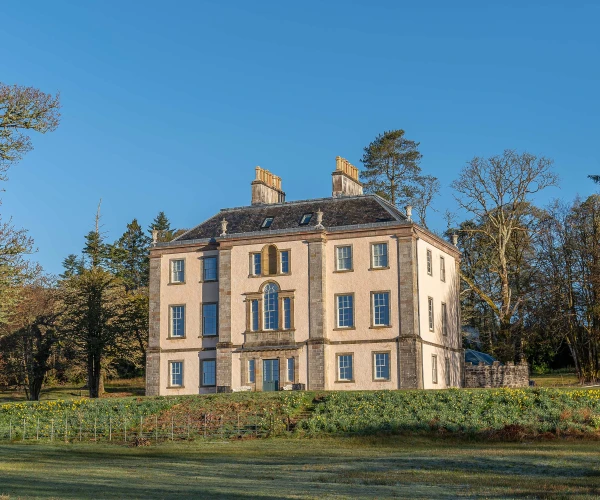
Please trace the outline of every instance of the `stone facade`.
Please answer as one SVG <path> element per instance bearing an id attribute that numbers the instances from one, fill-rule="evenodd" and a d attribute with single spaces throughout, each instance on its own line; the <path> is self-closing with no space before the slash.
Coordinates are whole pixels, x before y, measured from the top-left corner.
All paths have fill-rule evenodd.
<path id="1" fill-rule="evenodd" d="M 257 167 L 250 206 L 224 210 L 170 243 L 154 245 L 150 257 L 150 334 L 147 364 L 147 394 L 173 395 L 238 391 L 285 390 L 348 390 L 459 387 L 462 380 L 457 265 L 459 253 L 456 247 L 414 224 L 407 216 L 375 195 L 363 195 L 355 166 L 338 156 L 332 178 L 332 198 L 282 203 L 281 178 Z M 351 265 L 340 265 L 339 249 L 343 248 Z M 376 249 L 386 257 L 376 262 Z M 433 310 L 428 311 L 428 301 L 435 305 L 435 322 Z M 173 272 L 175 262 L 181 275 Z M 342 303 L 349 311 L 342 314 Z"/>
<path id="2" fill-rule="evenodd" d="M 464 386 L 467 388 L 487 388 L 510 387 L 529 387 L 529 368 L 527 363 L 523 362 L 516 365 L 510 361 L 503 365 L 496 361 L 491 365 L 487 365 L 482 362 L 478 365 L 474 365 L 471 363 L 464 363 L 465 367 L 464 376 Z"/>
<path id="3" fill-rule="evenodd" d="M 149 277 L 150 281 L 149 290 L 149 338 L 146 356 L 146 395 L 151 396 L 159 395 L 160 389 L 160 341 L 161 337 L 160 324 L 160 298 L 161 270 L 161 261 L 157 257 L 150 260 L 150 268 Z"/>

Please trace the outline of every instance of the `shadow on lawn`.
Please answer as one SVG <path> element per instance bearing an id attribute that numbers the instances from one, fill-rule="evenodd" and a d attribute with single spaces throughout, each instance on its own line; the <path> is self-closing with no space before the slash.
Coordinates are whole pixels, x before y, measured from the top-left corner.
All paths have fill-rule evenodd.
<path id="1" fill-rule="evenodd" d="M 557 494 L 600 495 L 600 461 L 591 459 L 592 449 L 570 454 L 563 459 L 557 460 L 557 449 L 564 453 L 566 449 L 550 444 L 535 449 L 522 445 L 484 446 L 480 444 L 437 443 L 433 440 L 416 442 L 413 450 L 410 443 L 381 441 L 381 448 L 372 438 L 361 445 L 361 440 L 311 440 L 299 441 L 269 440 L 241 443 L 201 443 L 161 446 L 143 449 L 103 446 L 97 447 L 16 445 L 0 446 L 4 465 L 0 464 L 0 493 L 21 496 L 76 498 L 86 497 L 187 498 L 191 496 L 217 498 L 283 498 L 294 495 L 317 497 L 327 495 L 370 496 L 408 495 L 414 498 L 451 497 L 471 495 L 486 484 L 485 497 L 525 496 L 547 496 L 551 492 Z"/>

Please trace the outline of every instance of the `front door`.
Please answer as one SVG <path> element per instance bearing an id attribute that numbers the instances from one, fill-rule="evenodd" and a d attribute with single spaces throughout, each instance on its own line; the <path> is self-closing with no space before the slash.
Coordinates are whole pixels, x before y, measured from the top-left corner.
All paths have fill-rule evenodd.
<path id="1" fill-rule="evenodd" d="M 263 361 L 263 391 L 279 391 L 279 359 L 268 359 Z"/>

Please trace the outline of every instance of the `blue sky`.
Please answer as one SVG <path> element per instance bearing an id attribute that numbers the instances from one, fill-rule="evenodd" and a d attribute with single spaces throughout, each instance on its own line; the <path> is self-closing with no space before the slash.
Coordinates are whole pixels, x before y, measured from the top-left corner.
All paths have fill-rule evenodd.
<path id="1" fill-rule="evenodd" d="M 443 229 L 442 211 L 455 208 L 449 184 L 472 156 L 490 156 L 510 147 L 553 158 L 562 188 L 549 190 L 537 199 L 542 205 L 555 196 L 568 199 L 597 190 L 585 175 L 600 172 L 599 136 L 600 90 L 600 2 L 528 2 L 274 1 L 114 1 L 78 2 L 54 1 L 9 2 L 2 5 L 0 81 L 36 86 L 47 92 L 62 92 L 62 123 L 56 133 L 34 136 L 35 150 L 10 171 L 1 211 L 18 226 L 28 228 L 39 250 L 35 257 L 49 272 L 60 273 L 62 260 L 68 253 L 80 253 L 84 234 L 91 229 L 97 204 L 101 197 L 103 221 L 108 240 L 116 239 L 135 216 L 145 228 L 160 210 L 165 211 L 175 227 L 192 227 L 220 208 L 248 204 L 256 164 L 281 176 L 288 200 L 330 196 L 330 175 L 339 154 L 359 166 L 363 147 L 385 130 L 403 128 L 410 139 L 421 141 L 423 171 L 440 177 L 442 190 L 429 221 L 434 228 Z"/>

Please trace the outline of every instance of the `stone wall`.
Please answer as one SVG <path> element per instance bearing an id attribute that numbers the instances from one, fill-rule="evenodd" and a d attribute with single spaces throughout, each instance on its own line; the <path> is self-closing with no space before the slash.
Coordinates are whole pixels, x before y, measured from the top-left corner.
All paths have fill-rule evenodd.
<path id="1" fill-rule="evenodd" d="M 488 365 L 481 363 L 474 365 L 471 363 L 465 363 L 465 372 L 464 374 L 465 388 L 485 388 L 508 387 L 529 387 L 529 368 L 526 362 L 521 363 L 516 365 L 509 361 L 505 365 L 501 365 L 497 360 L 492 365 Z"/>

